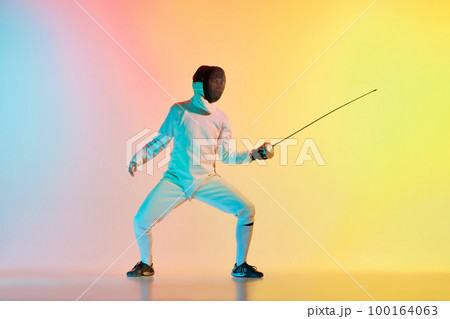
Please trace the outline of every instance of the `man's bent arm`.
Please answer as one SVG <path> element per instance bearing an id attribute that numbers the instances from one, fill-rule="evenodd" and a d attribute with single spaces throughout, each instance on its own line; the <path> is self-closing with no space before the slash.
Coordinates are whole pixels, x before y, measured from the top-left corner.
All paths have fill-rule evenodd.
<path id="1" fill-rule="evenodd" d="M 131 161 L 136 163 L 138 165 L 144 164 L 158 154 L 164 149 L 165 149 L 172 139 L 172 137 L 167 136 L 160 134 L 157 136 L 134 155 Z"/>
<path id="2" fill-rule="evenodd" d="M 221 132 L 219 137 L 218 144 L 218 154 L 221 161 L 226 164 L 244 164 L 248 163 L 252 161 L 251 155 L 251 151 L 247 151 L 237 152 L 234 148 L 235 145 L 230 145 L 231 141 L 232 133 L 230 123 L 227 117 L 226 120 L 223 124 Z"/>
<path id="3" fill-rule="evenodd" d="M 135 154 L 131 161 L 139 165 L 145 164 L 146 162 L 154 157 L 162 151 L 170 142 L 174 136 L 174 121 L 177 115 L 176 109 L 177 105 L 173 105 L 170 110 L 165 120 L 159 130 L 159 134 L 150 142 L 139 151 Z"/>

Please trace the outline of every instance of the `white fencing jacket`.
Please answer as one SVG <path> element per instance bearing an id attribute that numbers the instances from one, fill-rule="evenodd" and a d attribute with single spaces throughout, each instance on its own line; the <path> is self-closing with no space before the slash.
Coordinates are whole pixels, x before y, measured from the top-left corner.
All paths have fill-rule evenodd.
<path id="1" fill-rule="evenodd" d="M 163 150 L 173 138 L 173 148 L 168 168 L 163 178 L 174 183 L 183 189 L 187 198 L 191 199 L 194 193 L 208 176 L 216 175 L 216 154 L 221 161 L 227 164 L 246 164 L 251 162 L 251 151 L 238 152 L 234 149 L 235 144 L 231 140 L 232 133 L 229 120 L 225 113 L 216 107 L 215 103 L 210 103 L 204 99 L 203 87 L 201 82 L 193 82 L 194 95 L 190 100 L 173 105 L 159 131 L 159 135 L 150 142 L 141 150 L 136 153 L 132 160 L 140 165 L 145 163 Z"/>

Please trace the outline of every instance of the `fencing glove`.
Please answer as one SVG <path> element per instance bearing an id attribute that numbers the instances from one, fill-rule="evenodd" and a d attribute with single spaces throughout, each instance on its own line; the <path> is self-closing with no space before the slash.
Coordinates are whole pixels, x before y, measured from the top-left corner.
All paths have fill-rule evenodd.
<path id="1" fill-rule="evenodd" d="M 256 149 L 255 149 L 251 152 L 251 156 L 252 160 L 258 159 L 261 160 L 271 159 L 272 158 L 274 154 L 274 150 L 272 145 L 270 143 L 266 142 L 265 143 Z"/>

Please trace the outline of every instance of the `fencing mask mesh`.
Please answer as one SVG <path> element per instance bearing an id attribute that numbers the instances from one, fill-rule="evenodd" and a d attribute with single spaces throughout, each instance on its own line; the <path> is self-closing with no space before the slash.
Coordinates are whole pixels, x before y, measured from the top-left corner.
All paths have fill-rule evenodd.
<path id="1" fill-rule="evenodd" d="M 209 66 L 203 65 L 197 69 L 193 77 L 193 82 L 202 82 L 205 98 L 209 103 L 213 103 L 219 100 L 224 90 L 226 82 L 225 72 L 222 68 L 215 66 Z"/>

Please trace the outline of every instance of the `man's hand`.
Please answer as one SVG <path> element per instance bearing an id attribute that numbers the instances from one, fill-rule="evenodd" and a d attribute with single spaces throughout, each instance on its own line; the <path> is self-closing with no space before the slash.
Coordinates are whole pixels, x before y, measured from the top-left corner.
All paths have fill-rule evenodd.
<path id="1" fill-rule="evenodd" d="M 259 160 L 263 160 L 270 159 L 273 157 L 274 153 L 273 147 L 270 143 L 266 142 L 265 143 L 256 149 L 253 150 L 251 154 L 252 161 L 253 160 L 257 159 Z"/>
<path id="2" fill-rule="evenodd" d="M 130 161 L 129 167 L 128 171 L 129 170 L 130 175 L 134 177 L 134 175 L 137 170 L 137 163 L 133 161 Z"/>

